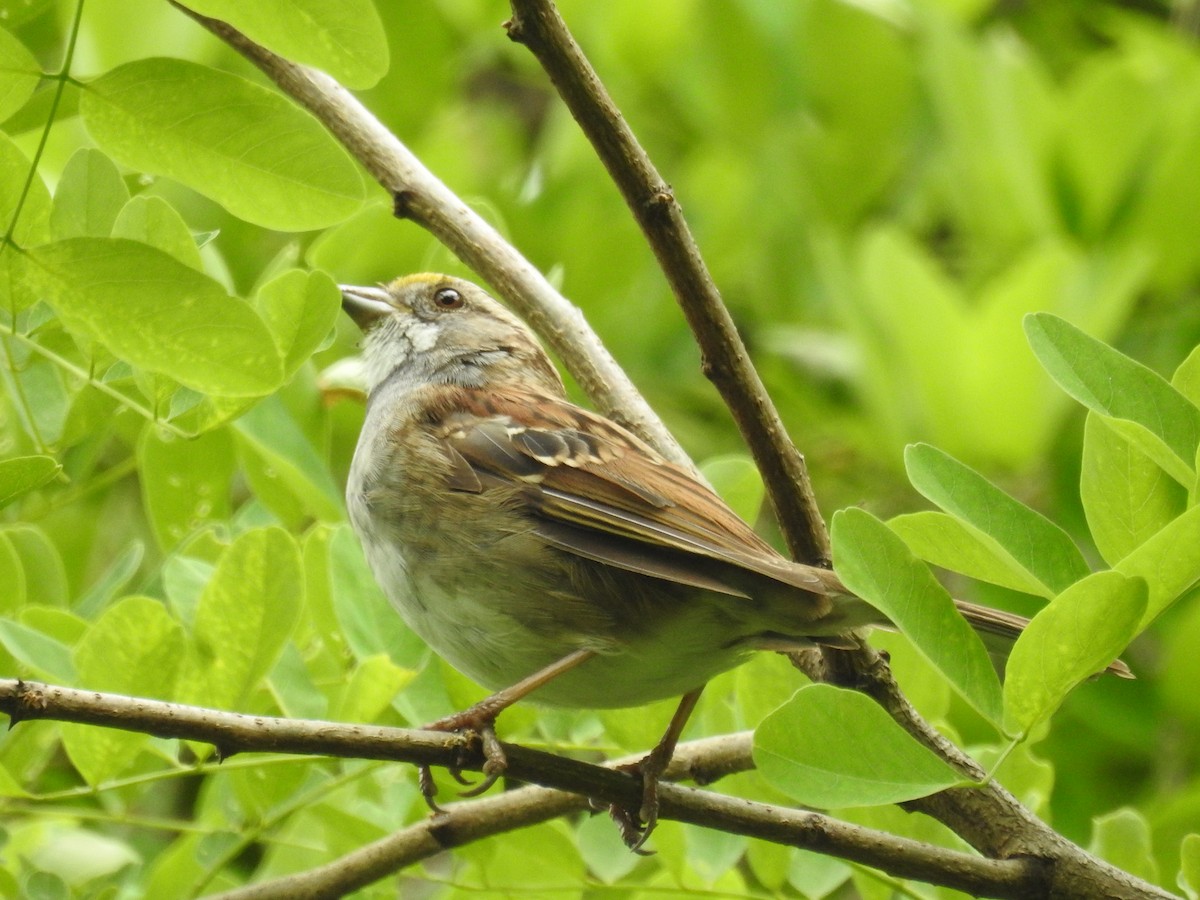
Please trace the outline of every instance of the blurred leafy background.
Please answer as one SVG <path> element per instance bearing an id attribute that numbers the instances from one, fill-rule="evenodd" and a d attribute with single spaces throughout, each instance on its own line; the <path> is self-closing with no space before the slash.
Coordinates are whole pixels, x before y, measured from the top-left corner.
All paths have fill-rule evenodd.
<path id="1" fill-rule="evenodd" d="M 1200 340 L 1200 63 L 1195 5 L 1064 0 L 995 4 L 974 0 L 660 0 L 562 1 L 562 13 L 684 207 L 711 270 L 812 473 L 824 512 L 859 504 L 884 517 L 926 506 L 903 478 L 903 446 L 927 440 L 971 464 L 1070 530 L 1093 561 L 1078 494 L 1082 415 L 1040 370 L 1020 329 L 1024 312 L 1051 310 L 1168 376 Z M 247 405 L 201 408 L 213 428 L 197 441 L 173 440 L 132 407 L 13 338 L 10 316 L 3 341 L 0 454 L 49 454 L 64 464 L 57 480 L 7 506 L 0 536 L 0 671 L 254 711 L 398 723 L 428 720 L 480 694 L 426 653 L 382 609 L 345 528 L 340 493 L 362 413 L 321 375 L 355 348 L 348 321 L 284 385 L 231 423 Z M 695 458 L 707 462 L 742 449 L 654 262 L 606 175 L 530 55 L 504 37 L 505 2 L 378 2 L 391 57 L 384 77 L 358 96 L 437 174 L 493 222 L 576 302 Z M 183 896 L 312 864 L 423 815 L 410 773 L 404 767 L 237 759 L 220 768 L 188 768 L 209 751 L 160 741 L 33 723 L 0 737 L 0 888 L 16 896 Z M 1074 695 L 1033 750 L 1017 753 L 1008 784 L 1073 840 L 1096 845 L 1132 871 L 1174 887 L 1181 838 L 1200 829 L 1200 606 L 1180 603 L 1130 652 L 1139 682 L 1089 684 Z M 254 225 L 177 181 L 111 163 L 77 115 L 85 89 L 68 83 L 37 167 L 53 237 L 84 236 L 132 203 L 159 197 L 178 213 L 208 275 L 265 310 L 263 286 L 296 268 L 318 270 L 341 282 L 370 283 L 420 269 L 470 274 L 426 233 L 391 216 L 390 200 L 372 185 L 329 227 Z M 894 887 L 835 861 L 664 823 L 651 860 L 625 855 L 601 819 L 539 826 L 414 870 L 404 885 L 429 897 L 458 890 L 631 890 L 887 897 Z M 136 59 L 173 56 L 263 82 L 244 61 L 162 0 L 90 0 L 84 8 L 71 76 L 84 84 Z M 506 737 L 613 752 L 648 747 L 669 715 L 543 713 L 518 709 L 501 721 Z M 771 657 L 726 676 L 706 698 L 694 734 L 753 726 L 796 687 L 799 676 Z M 47 73 L 58 69 L 77 4 L 63 0 L 0 0 L 0 69 L 20 70 L 19 40 Z M 923 712 L 969 745 L 996 737 L 894 638 L 897 673 Z M 49 80 L 3 115 L 5 215 L 42 140 L 54 89 Z M 268 597 L 242 629 L 258 655 L 220 680 L 202 662 L 204 642 L 232 641 L 227 621 L 244 617 L 234 589 L 258 579 Z M 179 396 L 115 362 L 100 380 L 151 407 Z M 885 808 L 849 813 L 858 820 L 933 839 L 934 827 Z M 328 298 L 315 280 L 295 285 L 314 329 L 333 320 Z M 1028 610 L 1028 598 L 955 582 L 978 599 Z M 44 342 L 80 367 L 85 353 L 61 330 Z M 727 790 L 771 798 L 751 774 L 730 780 Z M 547 867 L 531 874 L 512 862 L 535 845 Z M 753 516 L 759 496 L 750 490 L 739 506 Z"/>

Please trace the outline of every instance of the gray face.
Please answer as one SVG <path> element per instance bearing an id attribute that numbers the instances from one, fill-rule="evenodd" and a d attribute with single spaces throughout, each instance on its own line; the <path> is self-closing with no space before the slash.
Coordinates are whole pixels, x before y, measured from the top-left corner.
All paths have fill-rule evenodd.
<path id="1" fill-rule="evenodd" d="M 475 285 L 449 276 L 421 274 L 398 279 L 385 288 L 343 286 L 343 307 L 366 333 L 363 346 L 369 394 L 396 372 L 419 382 L 446 383 L 475 388 L 486 383 L 506 383 L 517 375 L 556 392 L 562 391 L 561 381 L 526 325 Z"/>

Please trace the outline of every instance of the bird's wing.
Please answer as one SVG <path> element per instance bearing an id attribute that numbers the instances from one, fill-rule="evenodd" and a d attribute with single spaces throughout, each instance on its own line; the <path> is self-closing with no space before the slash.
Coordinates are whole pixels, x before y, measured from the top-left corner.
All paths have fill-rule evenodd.
<path id="1" fill-rule="evenodd" d="M 479 492 L 496 483 L 518 488 L 528 502 L 539 534 L 561 549 L 623 569 L 743 596 L 747 574 L 821 595 L 821 579 L 782 558 L 708 488 L 615 423 L 552 395 L 507 389 L 483 391 L 447 388 L 440 402 L 431 403 L 434 430 L 452 463 L 451 488 Z"/>

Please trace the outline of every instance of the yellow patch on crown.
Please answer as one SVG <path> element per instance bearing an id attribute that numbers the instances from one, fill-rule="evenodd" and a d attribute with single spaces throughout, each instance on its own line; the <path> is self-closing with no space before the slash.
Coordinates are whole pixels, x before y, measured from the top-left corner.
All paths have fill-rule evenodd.
<path id="1" fill-rule="evenodd" d="M 448 280 L 452 277 L 444 274 L 438 273 L 425 272 L 410 274 L 397 278 L 389 284 L 389 288 L 395 290 L 412 285 L 419 284 L 430 284 Z"/>

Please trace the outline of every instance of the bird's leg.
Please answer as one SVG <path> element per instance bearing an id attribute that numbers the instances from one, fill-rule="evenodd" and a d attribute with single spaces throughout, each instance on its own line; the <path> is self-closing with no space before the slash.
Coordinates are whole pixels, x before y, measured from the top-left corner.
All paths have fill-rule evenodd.
<path id="1" fill-rule="evenodd" d="M 467 709 L 424 726 L 425 730 L 448 732 L 470 731 L 479 735 L 485 760 L 482 770 L 485 777 L 482 783 L 468 791 L 463 792 L 463 796 L 475 796 L 489 789 L 506 769 L 507 761 L 494 729 L 495 718 L 505 709 L 555 678 L 575 668 L 595 655 L 594 650 L 577 650 L 514 684 L 485 698 Z M 429 767 L 424 765 L 419 768 L 419 786 L 427 803 L 434 812 L 441 811 L 435 802 L 436 790 Z M 449 767 L 450 774 L 462 784 L 470 784 L 462 776 L 459 767 Z"/>
<path id="2" fill-rule="evenodd" d="M 636 763 L 619 768 L 642 777 L 643 793 L 641 807 L 635 811 L 614 803 L 608 810 L 616 823 L 627 846 L 636 853 L 645 853 L 641 849 L 658 823 L 658 783 L 671 761 L 675 748 L 703 690 L 702 686 L 683 696 L 663 736 L 646 757 Z"/>

